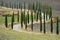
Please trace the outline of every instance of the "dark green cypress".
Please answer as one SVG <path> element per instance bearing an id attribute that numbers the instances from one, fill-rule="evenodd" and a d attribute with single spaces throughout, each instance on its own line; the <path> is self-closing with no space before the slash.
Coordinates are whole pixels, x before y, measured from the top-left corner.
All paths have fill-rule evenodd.
<path id="1" fill-rule="evenodd" d="M 23 19 L 22 15 L 23 17 L 22 8 L 22 3 L 20 7 L 21 7 L 21 28 L 23 28 Z"/>
<path id="2" fill-rule="evenodd" d="M 23 16 L 24 20 L 24 25 L 25 23 L 25 7 L 26 9 L 25 5 L 25 1 L 24 3 L 24 18 Z"/>
<path id="3" fill-rule="evenodd" d="M 45 11 L 44 14 L 44 33 L 46 33 L 45 24 Z"/>
<path id="4" fill-rule="evenodd" d="M 53 26 L 52 15 L 52 8 L 50 8 L 50 12 L 51 22 L 51 33 L 53 33 Z"/>
<path id="5" fill-rule="evenodd" d="M 28 16 L 28 24 L 29 22 L 29 14 L 30 4 L 29 2 L 28 9 L 27 16 L 28 14 L 27 18 Z"/>
<path id="6" fill-rule="evenodd" d="M 57 25 L 56 30 L 56 34 L 59 34 L 59 21 L 57 16 Z"/>
<path id="7" fill-rule="evenodd" d="M 51 19 L 51 33 L 53 33 L 53 25 L 52 16 Z"/>
<path id="8" fill-rule="evenodd" d="M 33 12 L 31 9 L 31 26 L 32 32 L 33 30 L 33 15 L 34 7 L 34 2 L 32 6 L 31 4 L 31 8 L 32 10 L 33 8 Z"/>
<path id="9" fill-rule="evenodd" d="M 13 23 L 15 21 L 14 18 L 14 11 L 13 14 Z"/>
<path id="10" fill-rule="evenodd" d="M 37 17 L 36 21 L 38 21 L 38 15 L 39 13 L 37 11 Z"/>
<path id="11" fill-rule="evenodd" d="M 38 2 L 36 2 L 36 15 L 37 13 L 36 17 L 36 21 L 38 21 Z"/>
<path id="12" fill-rule="evenodd" d="M 17 20 L 19 24 L 19 10 L 18 12 L 18 20 Z"/>
<path id="13" fill-rule="evenodd" d="M 31 28 L 33 32 L 33 12 L 31 10 Z"/>
<path id="14" fill-rule="evenodd" d="M 36 13 L 35 15 L 36 11 L 34 2 L 32 6 L 33 8 L 32 9 L 34 13 L 34 19 L 32 20 L 36 20 Z"/>
<path id="15" fill-rule="evenodd" d="M 49 20 L 51 18 L 52 12 L 52 8 L 50 6 L 49 11 Z"/>
<path id="16" fill-rule="evenodd" d="M 11 28 L 13 29 L 13 25 L 14 19 L 14 12 L 12 16 Z"/>
<path id="17" fill-rule="evenodd" d="M 29 24 L 29 10 L 27 13 L 28 21 Z"/>
<path id="18" fill-rule="evenodd" d="M 40 18 L 40 32 L 42 32 L 42 19 L 41 10 L 41 6 L 39 2 L 39 6 Z"/>
<path id="19" fill-rule="evenodd" d="M 25 29 L 27 29 L 27 15 L 25 15 Z"/>
<path id="20" fill-rule="evenodd" d="M 8 24 L 7 15 L 5 15 L 5 25 L 7 28 Z"/>
<path id="21" fill-rule="evenodd" d="M 40 13 L 40 32 L 42 32 L 42 17 L 41 19 L 42 15 L 41 17 L 41 11 Z"/>

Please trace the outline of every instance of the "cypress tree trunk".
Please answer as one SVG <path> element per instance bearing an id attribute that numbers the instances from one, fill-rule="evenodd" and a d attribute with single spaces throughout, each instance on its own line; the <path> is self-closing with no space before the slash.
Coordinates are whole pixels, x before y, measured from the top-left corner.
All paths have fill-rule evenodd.
<path id="1" fill-rule="evenodd" d="M 59 34 L 59 25 L 58 16 L 57 19 L 57 25 L 56 30 L 56 34 Z"/>
<path id="2" fill-rule="evenodd" d="M 19 24 L 19 10 L 18 12 L 18 20 L 17 20 Z"/>
<path id="3" fill-rule="evenodd" d="M 45 24 L 45 11 L 44 14 L 44 33 L 46 33 Z"/>
<path id="4" fill-rule="evenodd" d="M 7 15 L 5 15 L 5 23 L 6 29 L 8 25 L 7 16 Z"/>

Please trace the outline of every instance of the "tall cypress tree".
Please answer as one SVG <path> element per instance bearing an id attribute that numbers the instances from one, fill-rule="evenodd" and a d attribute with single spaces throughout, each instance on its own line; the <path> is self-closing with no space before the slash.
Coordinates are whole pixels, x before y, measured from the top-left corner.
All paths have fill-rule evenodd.
<path id="1" fill-rule="evenodd" d="M 45 24 L 45 10 L 44 13 L 44 33 L 46 33 Z"/>
<path id="2" fill-rule="evenodd" d="M 41 6 L 39 2 L 39 6 L 40 18 L 40 32 L 42 32 L 42 19 L 41 10 Z"/>
<path id="3" fill-rule="evenodd" d="M 59 21 L 57 16 L 57 24 L 56 22 L 57 25 L 56 30 L 56 34 L 59 34 Z"/>
<path id="4" fill-rule="evenodd" d="M 18 20 L 17 20 L 19 24 L 19 11 L 18 12 L 18 16 L 17 14 L 18 18 L 17 17 Z"/>
<path id="5" fill-rule="evenodd" d="M 27 15 L 25 15 L 25 29 L 27 29 Z"/>
<path id="6" fill-rule="evenodd" d="M 37 13 L 36 17 L 36 21 L 38 21 L 38 2 L 36 2 L 36 15 Z"/>
<path id="7" fill-rule="evenodd" d="M 28 14 L 27 18 L 28 16 L 28 24 L 29 22 L 29 14 L 30 4 L 29 2 L 28 9 L 27 16 Z"/>
<path id="8" fill-rule="evenodd" d="M 8 26 L 7 15 L 5 15 L 5 26 L 7 27 Z"/>
<path id="9" fill-rule="evenodd" d="M 50 8 L 50 12 L 51 22 L 51 33 L 53 33 L 53 26 L 52 15 L 52 8 Z"/>
<path id="10" fill-rule="evenodd" d="M 24 25 L 25 23 L 25 7 L 26 9 L 25 5 L 25 1 L 24 4 Z"/>
<path id="11" fill-rule="evenodd" d="M 13 14 L 13 23 L 15 21 L 14 18 L 14 11 Z"/>
<path id="12" fill-rule="evenodd" d="M 35 4 L 31 5 L 31 28 L 33 32 L 33 13 L 32 9 L 34 9 L 34 5 Z"/>
<path id="13" fill-rule="evenodd" d="M 35 4 L 33 3 L 32 7 L 34 8 L 32 8 L 34 15 L 33 21 L 34 20 L 36 20 L 36 16 L 35 12 L 36 14 Z"/>
<path id="14" fill-rule="evenodd" d="M 13 25 L 14 19 L 14 12 L 12 16 L 11 28 L 13 29 Z"/>
<path id="15" fill-rule="evenodd" d="M 28 20 L 27 20 L 29 24 L 29 10 L 27 13 Z"/>
<path id="16" fill-rule="evenodd" d="M 33 32 L 33 12 L 31 10 L 31 28 Z"/>
<path id="17" fill-rule="evenodd" d="M 22 8 L 22 4 L 20 4 L 21 6 L 20 5 L 21 9 L 21 28 L 23 28 L 23 19 L 22 15 L 23 17 Z"/>

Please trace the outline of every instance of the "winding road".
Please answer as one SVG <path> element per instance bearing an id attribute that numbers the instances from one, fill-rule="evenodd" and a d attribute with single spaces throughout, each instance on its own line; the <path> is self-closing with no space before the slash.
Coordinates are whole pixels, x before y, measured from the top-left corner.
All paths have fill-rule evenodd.
<path id="1" fill-rule="evenodd" d="M 33 23 L 33 31 L 35 31 L 35 32 L 40 32 L 40 25 L 39 22 L 35 22 Z M 21 26 L 21 24 L 17 24 L 13 26 L 13 30 L 18 31 L 18 32 L 24 32 L 24 30 L 23 29 L 20 29 Z M 46 33 L 51 33 L 50 29 L 51 30 L 51 26 L 50 26 L 50 23 L 47 23 L 45 24 L 46 25 Z M 53 24 L 53 33 L 56 34 L 56 23 Z M 28 24 L 28 27 L 26 28 L 31 29 L 31 25 L 30 25 L 31 23 Z M 42 24 L 42 30 L 44 30 L 44 25 Z M 60 25 L 59 25 L 59 33 L 60 33 Z M 59 23 L 60 24 L 60 23 Z"/>

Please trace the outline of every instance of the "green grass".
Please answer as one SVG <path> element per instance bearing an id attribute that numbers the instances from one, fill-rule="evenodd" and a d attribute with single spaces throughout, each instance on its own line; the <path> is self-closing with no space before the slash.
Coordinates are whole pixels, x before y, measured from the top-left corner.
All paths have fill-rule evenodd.
<path id="1" fill-rule="evenodd" d="M 31 34 L 23 32 L 18 32 L 10 30 L 9 29 L 2 26 L 0 26 L 0 40 L 60 40 L 60 35 L 52 34 L 35 34 L 33 33 Z"/>
<path id="2" fill-rule="evenodd" d="M 5 17 L 4 16 L 0 16 L 0 25 L 5 23 Z M 11 23 L 11 18 L 13 17 L 9 16 L 8 17 L 8 23 Z M 17 22 L 17 16 L 14 16 L 14 22 Z"/>

